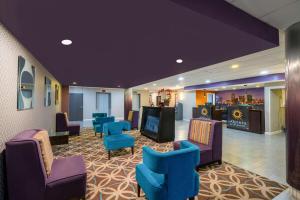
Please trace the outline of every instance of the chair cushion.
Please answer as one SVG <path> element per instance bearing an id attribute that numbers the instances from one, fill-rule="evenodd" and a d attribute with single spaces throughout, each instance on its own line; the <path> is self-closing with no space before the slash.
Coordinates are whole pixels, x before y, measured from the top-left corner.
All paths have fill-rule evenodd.
<path id="1" fill-rule="evenodd" d="M 54 157 L 53 156 L 52 148 L 50 143 L 49 136 L 47 131 L 43 130 L 36 133 L 33 138 L 39 141 L 42 156 L 45 168 L 45 170 L 48 176 L 50 175 L 51 169 L 53 162 Z"/>
<path id="2" fill-rule="evenodd" d="M 127 147 L 131 147 L 134 146 L 134 137 L 131 136 L 126 134 L 120 134 L 116 135 L 108 135 L 104 137 L 104 145 L 107 150 L 114 150 Z"/>
<path id="3" fill-rule="evenodd" d="M 138 183 L 139 184 L 146 195 L 148 199 L 156 199 L 161 200 L 166 199 L 167 193 L 166 180 L 164 174 L 159 174 L 152 171 L 148 169 L 146 165 L 142 164 L 140 164 L 136 166 L 136 179 Z"/>
<path id="4" fill-rule="evenodd" d="M 211 122 L 207 121 L 196 120 L 192 120 L 190 130 L 190 140 L 203 144 L 208 145 L 210 137 L 211 127 Z"/>
<path id="5" fill-rule="evenodd" d="M 84 162 L 82 156 L 74 156 L 70 157 L 55 159 L 53 163 L 51 174 L 48 178 L 46 182 L 46 193 L 47 199 L 70 199 L 75 197 L 80 198 L 85 195 L 86 185 L 86 170 Z"/>

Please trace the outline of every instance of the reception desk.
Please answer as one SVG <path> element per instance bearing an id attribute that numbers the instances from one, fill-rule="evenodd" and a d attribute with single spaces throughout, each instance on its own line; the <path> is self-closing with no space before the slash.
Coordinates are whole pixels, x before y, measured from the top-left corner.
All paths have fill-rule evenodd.
<path id="1" fill-rule="evenodd" d="M 222 110 L 216 110 L 214 105 L 200 105 L 197 107 L 193 107 L 192 114 L 193 118 L 198 118 L 211 119 L 215 120 L 222 121 Z"/>
<path id="2" fill-rule="evenodd" d="M 229 106 L 228 109 L 227 124 L 227 128 L 237 129 L 240 130 L 252 132 L 261 134 L 264 133 L 264 114 L 263 110 L 254 109 L 253 110 L 251 106 Z"/>

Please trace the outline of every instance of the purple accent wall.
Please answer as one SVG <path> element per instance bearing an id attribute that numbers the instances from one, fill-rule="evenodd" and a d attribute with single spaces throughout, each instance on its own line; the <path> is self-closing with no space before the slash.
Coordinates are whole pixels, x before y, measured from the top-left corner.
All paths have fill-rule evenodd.
<path id="1" fill-rule="evenodd" d="M 216 97 L 216 103 L 225 103 L 230 101 L 231 103 L 233 94 L 235 98 L 239 98 L 239 96 L 242 96 L 251 95 L 252 99 L 254 100 L 253 103 L 264 103 L 264 88 L 252 88 L 250 89 L 245 89 L 233 90 L 219 91 L 215 93 Z"/>
<path id="2" fill-rule="evenodd" d="M 286 142 L 287 164 L 287 183 L 298 190 L 300 190 L 300 122 L 300 70 L 300 22 L 293 25 L 286 30 L 286 56 L 287 60 L 286 71 L 286 86 L 287 90 L 286 109 L 286 123 L 287 133 Z"/>
<path id="3" fill-rule="evenodd" d="M 0 22 L 64 85 L 71 85 L 74 80 L 81 86 L 116 87 L 127 88 L 196 69 L 278 46 L 278 30 L 264 23 L 222 0 L 153 0 L 107 1 L 95 0 L 88 3 L 80 1 L 72 1 L 71 6 L 69 1 L 44 1 L 28 0 L 24 1 L 18 0 L 0 0 Z M 74 43 L 70 46 L 61 45 L 61 39 L 71 39 Z M 179 58 L 183 59 L 183 63 L 178 65 L 175 61 Z"/>
<path id="4" fill-rule="evenodd" d="M 218 82 L 208 84 L 204 84 L 189 86 L 184 87 L 184 90 L 190 90 L 203 89 L 219 87 L 226 86 L 242 84 L 246 84 L 260 82 L 265 82 L 280 81 L 284 81 L 285 79 L 285 74 L 283 73 L 279 73 L 277 74 L 271 74 L 269 75 L 252 77 L 240 79 L 231 80 Z"/>

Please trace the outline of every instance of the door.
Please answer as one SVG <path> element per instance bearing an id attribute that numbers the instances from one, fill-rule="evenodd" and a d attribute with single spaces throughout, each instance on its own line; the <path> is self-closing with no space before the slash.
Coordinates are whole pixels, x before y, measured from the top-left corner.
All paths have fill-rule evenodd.
<path id="1" fill-rule="evenodd" d="M 69 120 L 72 121 L 83 121 L 83 94 L 77 93 L 70 93 L 69 98 L 70 96 L 69 113 Z"/>
<path id="2" fill-rule="evenodd" d="M 96 108 L 97 112 L 102 113 L 107 113 L 108 116 L 112 115 L 111 114 L 111 94 L 109 93 L 103 93 L 97 92 L 96 99 Z"/>
<path id="3" fill-rule="evenodd" d="M 132 101 L 132 110 L 137 111 L 139 111 L 140 107 L 140 94 L 133 94 Z"/>

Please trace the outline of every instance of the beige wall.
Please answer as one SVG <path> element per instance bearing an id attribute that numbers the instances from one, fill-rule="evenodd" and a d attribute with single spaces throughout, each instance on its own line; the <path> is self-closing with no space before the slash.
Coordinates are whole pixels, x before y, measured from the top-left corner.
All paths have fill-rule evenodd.
<path id="1" fill-rule="evenodd" d="M 2 24 L 0 24 L 0 98 L 0 150 L 2 151 L 5 145 L 5 142 L 12 138 L 19 132 L 26 129 L 39 128 L 47 129 L 48 131 L 55 130 L 55 115 L 61 108 L 60 104 L 54 106 L 54 85 L 59 84 L 54 78 L 14 37 L 6 30 Z M 36 72 L 34 96 L 34 108 L 29 110 L 17 111 L 17 87 L 18 65 L 18 56 L 22 56 L 36 68 Z M 44 78 L 46 74 L 52 81 L 52 103 L 50 107 L 44 107 Z"/>
<path id="2" fill-rule="evenodd" d="M 136 91 L 137 94 L 140 94 L 140 104 L 141 108 L 143 106 L 150 106 L 149 101 L 149 95 L 150 95 L 149 91 Z"/>

